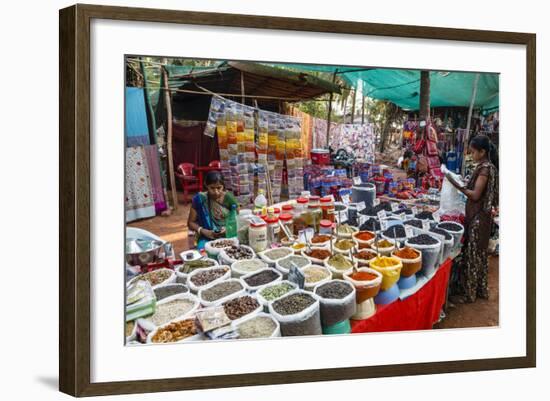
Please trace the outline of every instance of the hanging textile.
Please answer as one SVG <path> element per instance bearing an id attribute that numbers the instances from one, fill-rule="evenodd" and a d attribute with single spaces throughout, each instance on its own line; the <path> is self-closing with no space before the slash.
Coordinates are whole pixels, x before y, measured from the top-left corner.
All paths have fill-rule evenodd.
<path id="1" fill-rule="evenodd" d="M 157 214 L 167 209 L 167 205 L 164 194 L 160 170 L 160 163 L 158 155 L 158 149 L 156 145 L 149 145 L 144 147 L 146 157 L 150 175 L 151 179 L 151 183 L 155 210 Z"/>
<path id="2" fill-rule="evenodd" d="M 126 87 L 125 94 L 125 123 L 126 145 L 127 147 L 143 145 L 150 145 L 149 131 L 146 110 L 145 97 L 143 88 L 130 87 Z"/>
<path id="3" fill-rule="evenodd" d="M 335 151 L 341 148 L 345 149 L 349 153 L 353 154 L 358 161 L 370 163 L 374 163 L 374 136 L 371 124 L 338 124 L 338 126 L 331 130 L 330 141 L 330 147 Z"/>
<path id="4" fill-rule="evenodd" d="M 310 152 L 312 148 L 313 138 L 313 133 L 314 117 L 294 107 L 290 106 L 287 113 L 295 117 L 298 117 L 301 121 L 301 137 L 302 157 L 306 158 L 310 158 Z"/>
<path id="5" fill-rule="evenodd" d="M 327 121 L 323 119 L 313 117 L 312 140 L 312 148 L 315 149 L 323 148 L 327 148 L 326 138 L 327 136 Z"/>
<path id="6" fill-rule="evenodd" d="M 126 148 L 126 167 L 125 171 L 126 177 L 125 200 L 126 218 L 126 222 L 155 216 L 155 207 L 150 174 L 148 166 L 146 152 L 144 147 L 137 146 Z"/>

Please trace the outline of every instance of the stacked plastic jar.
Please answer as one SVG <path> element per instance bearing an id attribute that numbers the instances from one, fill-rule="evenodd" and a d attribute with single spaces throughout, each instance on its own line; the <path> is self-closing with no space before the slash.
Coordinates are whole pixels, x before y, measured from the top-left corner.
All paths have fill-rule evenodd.
<path id="1" fill-rule="evenodd" d="M 281 213 L 279 217 L 279 219 L 283 225 L 288 231 L 291 234 L 295 233 L 294 232 L 294 226 L 293 217 L 291 214 L 287 213 Z M 286 234 L 284 230 L 280 229 L 279 234 L 279 243 L 283 240 L 288 239 Z"/>
<path id="2" fill-rule="evenodd" d="M 332 197 L 328 196 L 320 199 L 320 205 L 322 213 L 322 217 L 324 220 L 328 220 L 332 222 L 336 221 L 335 220 L 335 206 Z"/>
<path id="3" fill-rule="evenodd" d="M 301 197 L 297 199 L 293 215 L 294 235 L 298 235 L 299 231 L 303 230 L 308 227 L 305 221 L 305 216 L 307 209 L 308 199 L 304 197 Z"/>

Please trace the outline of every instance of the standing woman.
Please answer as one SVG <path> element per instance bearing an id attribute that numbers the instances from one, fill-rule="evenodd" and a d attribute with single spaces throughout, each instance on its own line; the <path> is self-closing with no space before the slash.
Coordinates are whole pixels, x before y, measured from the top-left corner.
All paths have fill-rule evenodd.
<path id="1" fill-rule="evenodd" d="M 458 184 L 449 176 L 447 177 L 454 186 L 467 197 L 465 213 L 465 231 L 463 252 L 464 262 L 461 274 L 461 283 L 463 287 L 465 297 L 464 301 L 470 303 L 475 301 L 477 297 L 484 299 L 489 299 L 488 282 L 488 256 L 487 252 L 492 226 L 492 214 L 493 206 L 498 206 L 498 158 L 497 149 L 486 135 L 476 135 L 470 142 L 469 149 L 473 159 L 477 165 L 468 183 L 463 187 Z"/>
<path id="2" fill-rule="evenodd" d="M 188 220 L 188 228 L 197 233 L 197 248 L 202 249 L 207 241 L 224 237 L 225 235 L 225 220 L 229 213 L 233 207 L 237 208 L 238 204 L 234 196 L 230 191 L 226 191 L 222 174 L 217 171 L 211 171 L 206 175 L 205 182 L 206 192 L 199 192 L 193 198 Z"/>

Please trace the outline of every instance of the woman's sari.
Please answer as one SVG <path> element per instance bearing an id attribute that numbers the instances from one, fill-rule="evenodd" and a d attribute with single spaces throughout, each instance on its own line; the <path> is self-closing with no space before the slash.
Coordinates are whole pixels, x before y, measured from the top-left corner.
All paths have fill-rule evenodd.
<path id="1" fill-rule="evenodd" d="M 195 210 L 197 214 L 197 223 L 204 229 L 215 231 L 216 230 L 221 230 L 225 225 L 225 220 L 233 205 L 237 205 L 236 199 L 234 197 L 230 192 L 226 192 L 222 203 L 209 199 L 207 192 L 199 192 L 192 198 L 192 206 Z M 203 236 L 199 236 L 197 246 L 200 250 L 204 247 L 204 243 L 208 241 L 209 239 Z"/>

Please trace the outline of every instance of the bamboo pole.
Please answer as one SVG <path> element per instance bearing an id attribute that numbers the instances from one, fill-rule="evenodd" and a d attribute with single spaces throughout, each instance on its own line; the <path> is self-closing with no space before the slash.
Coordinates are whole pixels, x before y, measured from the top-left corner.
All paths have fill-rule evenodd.
<path id="1" fill-rule="evenodd" d="M 173 204 L 174 210 L 177 210 L 178 205 L 178 201 L 176 188 L 173 158 L 172 140 L 173 132 L 172 126 L 173 122 L 172 118 L 171 95 L 169 88 L 167 69 L 163 68 L 162 69 L 164 80 L 164 84 L 165 104 L 167 115 L 167 143 L 168 165 L 168 172 L 170 180 L 172 200 Z"/>

